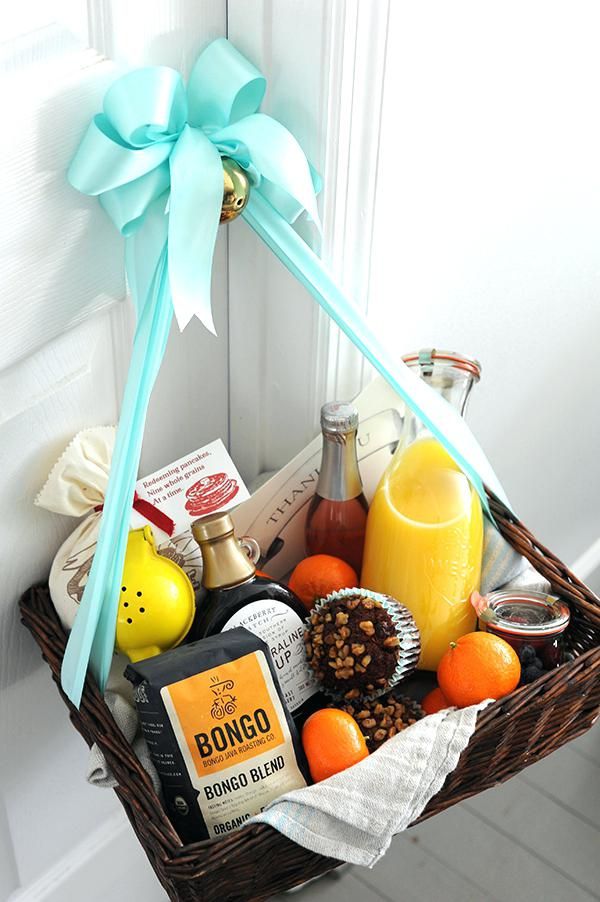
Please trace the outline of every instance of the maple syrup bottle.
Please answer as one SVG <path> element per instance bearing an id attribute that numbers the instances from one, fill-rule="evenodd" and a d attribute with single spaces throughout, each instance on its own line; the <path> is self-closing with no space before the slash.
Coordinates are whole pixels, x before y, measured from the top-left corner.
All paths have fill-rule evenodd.
<path id="1" fill-rule="evenodd" d="M 318 687 L 307 661 L 303 638 L 307 610 L 295 594 L 284 585 L 267 577 L 257 576 L 255 565 L 243 548 L 245 541 L 236 539 L 232 518 L 226 513 L 218 513 L 195 521 L 192 525 L 192 532 L 201 549 L 203 564 L 202 583 L 208 595 L 199 602 L 189 640 L 193 641 L 236 627 L 244 627 L 261 638 L 268 644 L 287 706 L 297 722 L 301 721 L 319 705 Z"/>
<path id="2" fill-rule="evenodd" d="M 316 491 L 309 508 L 305 530 L 305 541 L 307 554 L 329 554 L 342 559 L 352 566 L 359 577 L 361 570 L 368 506 L 363 490 L 357 459 L 356 438 L 358 426 L 358 412 L 352 404 L 340 402 L 329 402 L 321 408 L 321 423 L 323 443 L 322 459 Z"/>

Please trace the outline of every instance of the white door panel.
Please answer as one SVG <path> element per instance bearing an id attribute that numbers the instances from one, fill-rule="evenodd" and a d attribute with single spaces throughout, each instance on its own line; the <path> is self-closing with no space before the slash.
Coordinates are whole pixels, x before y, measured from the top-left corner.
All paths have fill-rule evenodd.
<path id="1" fill-rule="evenodd" d="M 11 139 L 3 143 L 3 177 L 0 187 L 0 264 L 2 271 L 0 294 L 3 339 L 0 349 L 0 369 L 7 367 L 92 314 L 125 296 L 122 241 L 95 199 L 84 197 L 69 186 L 66 180 L 66 169 L 81 137 L 83 128 L 100 107 L 103 92 L 114 77 L 115 67 L 108 62 L 96 62 L 88 68 L 56 72 L 54 67 L 33 66 L 23 74 L 16 72 L 2 81 L 7 120 L 14 123 Z"/>
<path id="2" fill-rule="evenodd" d="M 95 46 L 109 59 L 127 68 L 148 65 L 167 65 L 176 68 L 187 78 L 199 52 L 212 40 L 226 34 L 226 0 L 126 0 L 93 0 L 89 4 Z"/>
<path id="3" fill-rule="evenodd" d="M 116 310 L 90 319 L 0 375 L 0 395 L 14 403 L 0 429 L 1 506 L 0 543 L 2 550 L 0 616 L 0 704 L 3 737 L 0 770 L 7 836 L 18 882 L 23 887 L 37 877 L 114 808 L 114 799 L 84 784 L 86 745 L 74 734 L 38 649 L 19 622 L 16 600 L 29 585 L 45 578 L 57 547 L 77 522 L 33 507 L 33 501 L 52 465 L 74 433 L 87 426 L 116 422 L 117 408 L 112 331 Z"/>
<path id="4" fill-rule="evenodd" d="M 85 427 L 115 423 L 117 415 L 117 388 L 114 377 L 114 352 L 112 336 L 112 320 L 118 313 L 101 314 L 72 330 L 26 360 L 0 375 L 0 398 L 4 383 L 9 381 L 14 405 L 13 415 L 7 417 L 0 430 L 1 509 L 4 515 L 0 523 L 0 546 L 2 550 L 2 586 L 18 594 L 34 581 L 45 576 L 57 545 L 77 522 L 33 507 L 33 500 L 45 481 L 51 467 L 74 434 Z M 11 656 L 15 636 L 9 646 L 4 648 L 2 667 Z M 12 606 L 2 603 L 0 613 Z"/>
<path id="5" fill-rule="evenodd" d="M 63 858 L 89 833 L 117 810 L 118 802 L 113 792 L 88 785 L 85 781 L 87 746 L 75 733 L 66 714 L 66 709 L 50 678 L 47 665 L 41 661 L 37 647 L 26 635 L 20 655 L 25 663 L 32 657 L 36 660 L 34 669 L 4 690 L 5 720 L 11 739 L 3 765 L 4 801 L 18 878 L 20 886 L 27 887 Z"/>

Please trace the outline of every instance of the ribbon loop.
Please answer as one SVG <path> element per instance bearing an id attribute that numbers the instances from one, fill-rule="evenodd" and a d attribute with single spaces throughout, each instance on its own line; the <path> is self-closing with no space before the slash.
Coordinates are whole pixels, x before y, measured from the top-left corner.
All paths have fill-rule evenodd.
<path id="1" fill-rule="evenodd" d="M 212 42 L 198 58 L 191 73 L 188 85 L 188 103 L 189 107 L 188 120 L 191 125 L 204 128 L 209 134 L 215 129 L 222 128 L 257 111 L 261 104 L 266 90 L 266 80 L 260 71 L 248 60 L 224 37 Z"/>
<path id="2" fill-rule="evenodd" d="M 108 90 L 104 99 L 103 109 L 106 117 L 123 141 L 132 148 L 143 148 L 156 143 L 176 140 L 187 120 L 187 98 L 181 75 L 175 70 L 165 66 L 139 68 L 121 76 Z"/>
<path id="3" fill-rule="evenodd" d="M 101 115 L 95 118 L 88 128 L 68 172 L 68 178 L 72 186 L 86 195 L 97 196 L 113 189 L 132 182 L 159 166 L 171 155 L 172 143 L 157 143 L 138 149 L 133 149 L 118 142 L 110 134 L 111 130 L 110 123 Z"/>

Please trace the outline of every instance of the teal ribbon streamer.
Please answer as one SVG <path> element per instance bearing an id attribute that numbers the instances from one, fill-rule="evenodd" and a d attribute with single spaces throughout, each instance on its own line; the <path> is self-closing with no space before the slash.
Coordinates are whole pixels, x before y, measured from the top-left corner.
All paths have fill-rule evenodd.
<path id="1" fill-rule="evenodd" d="M 181 329 L 196 315 L 214 335 L 210 298 L 211 269 L 223 195 L 222 156 L 233 158 L 247 172 L 253 191 L 243 217 L 429 427 L 469 477 L 488 510 L 483 480 L 504 500 L 504 493 L 481 449 L 462 420 L 451 407 L 386 352 L 356 308 L 342 294 L 318 258 L 290 226 L 302 212 L 320 226 L 316 196 L 321 182 L 293 135 L 278 121 L 258 111 L 267 85 L 263 75 L 223 37 L 210 44 L 198 57 L 186 88 L 179 73 L 167 67 L 146 67 L 121 76 L 106 92 L 102 110 L 89 125 L 69 169 L 68 179 L 77 190 L 97 198 L 125 239 L 126 270 L 137 318 L 137 325 L 96 551 L 79 610 L 66 648 L 61 675 L 63 689 L 74 705 L 79 706 L 88 663 L 103 691 L 112 660 L 119 595 L 131 509 L 149 397 L 165 352 L 173 311 Z"/>

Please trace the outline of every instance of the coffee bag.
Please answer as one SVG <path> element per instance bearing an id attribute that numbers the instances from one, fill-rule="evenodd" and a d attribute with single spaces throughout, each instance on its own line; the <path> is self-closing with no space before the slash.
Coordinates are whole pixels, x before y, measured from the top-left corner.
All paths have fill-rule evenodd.
<path id="1" fill-rule="evenodd" d="M 134 694 L 143 732 L 152 758 L 160 777 L 168 812 L 184 843 L 222 836 L 237 829 L 274 799 L 286 792 L 307 785 L 308 772 L 298 734 L 284 702 L 267 644 L 244 628 L 236 628 L 128 666 L 124 675 L 135 685 Z"/>

